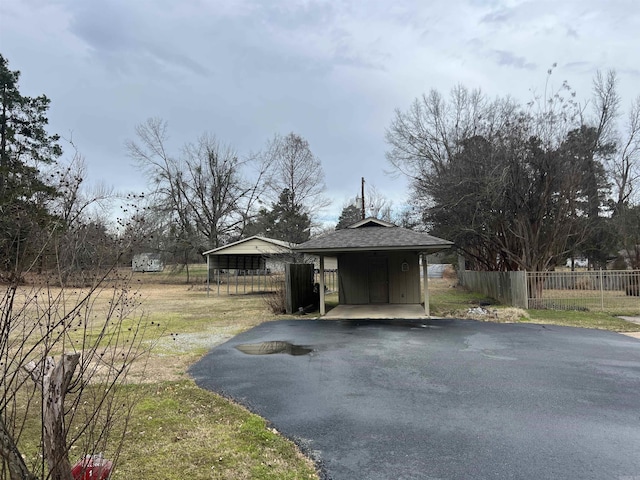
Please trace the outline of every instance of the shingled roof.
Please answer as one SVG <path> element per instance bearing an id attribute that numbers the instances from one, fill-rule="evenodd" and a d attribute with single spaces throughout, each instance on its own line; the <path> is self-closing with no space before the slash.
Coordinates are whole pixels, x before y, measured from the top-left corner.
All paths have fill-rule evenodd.
<path id="1" fill-rule="evenodd" d="M 378 251 L 406 250 L 432 253 L 452 247 L 453 243 L 449 241 L 423 233 L 410 230 L 371 218 L 363 220 L 345 229 L 338 230 L 310 240 L 295 247 L 294 250 L 312 254 L 333 254 L 341 252 Z"/>

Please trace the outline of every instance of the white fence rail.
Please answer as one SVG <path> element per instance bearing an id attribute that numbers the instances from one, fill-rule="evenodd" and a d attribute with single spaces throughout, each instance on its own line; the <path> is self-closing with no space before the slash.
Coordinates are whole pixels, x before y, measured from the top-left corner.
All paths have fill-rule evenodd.
<path id="1" fill-rule="evenodd" d="M 604 271 L 502 272 L 487 272 L 465 271 L 458 274 L 462 284 L 473 291 L 480 292 L 505 304 L 523 308 L 540 309 L 608 311 L 635 315 L 640 314 L 640 271 Z"/>
<path id="2" fill-rule="evenodd" d="M 338 292 L 338 274 L 337 270 L 325 270 L 324 275 L 324 282 L 327 293 Z M 314 283 L 319 283 L 320 275 L 317 270 L 314 275 Z"/>
<path id="3" fill-rule="evenodd" d="M 640 271 L 621 271 L 600 270 L 592 271 L 527 272 L 528 294 L 528 308 L 566 310 L 595 310 L 628 313 L 640 312 Z"/>

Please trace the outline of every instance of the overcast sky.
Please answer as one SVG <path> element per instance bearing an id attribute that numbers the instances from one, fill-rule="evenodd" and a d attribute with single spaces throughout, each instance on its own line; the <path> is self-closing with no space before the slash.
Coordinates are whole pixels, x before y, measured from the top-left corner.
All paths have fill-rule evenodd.
<path id="1" fill-rule="evenodd" d="M 153 116 L 167 120 L 176 154 L 179 146 L 208 131 L 243 155 L 260 150 L 275 133 L 295 132 L 308 140 L 312 150 L 322 161 L 329 196 L 335 201 L 324 217 L 336 220 L 344 203 L 358 193 L 362 176 L 398 206 L 407 195 L 406 182 L 386 175 L 384 134 L 397 108 L 405 110 L 413 99 L 434 88 L 446 93 L 458 83 L 471 88 L 480 87 L 491 96 L 508 94 L 524 102 L 545 83 L 547 68 L 557 62 L 551 81 L 558 88 L 566 79 L 584 100 L 590 97 L 592 78 L 596 70 L 616 69 L 624 106 L 640 93 L 640 2 L 636 0 L 411 0 L 380 1 L 204 0 L 0 0 L 0 52 L 8 59 L 11 70 L 21 70 L 21 92 L 26 95 L 46 94 L 52 100 L 49 131 L 72 137 L 88 164 L 90 181 L 101 180 L 123 192 L 146 190 L 145 182 L 128 157 L 123 142 L 134 137 L 134 126 Z"/>

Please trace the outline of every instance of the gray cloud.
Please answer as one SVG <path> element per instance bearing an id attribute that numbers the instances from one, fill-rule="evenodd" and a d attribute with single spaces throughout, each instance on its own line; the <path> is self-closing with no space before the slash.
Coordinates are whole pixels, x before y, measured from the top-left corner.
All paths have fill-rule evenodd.
<path id="1" fill-rule="evenodd" d="M 496 59 L 498 64 L 504 66 L 519 68 L 519 69 L 534 70 L 538 68 L 536 64 L 532 62 L 527 61 L 526 57 L 517 56 L 513 53 L 508 51 L 502 50 L 493 50 L 493 54 Z"/>
<path id="2" fill-rule="evenodd" d="M 526 101 L 538 78 L 544 82 L 547 65 L 558 61 L 557 76 L 567 80 L 580 92 L 590 92 L 593 70 L 615 68 L 624 80 L 623 99 L 637 96 L 637 20 L 632 1 L 602 3 L 595 0 L 537 0 L 514 2 L 503 0 L 397 0 L 393 2 L 374 0 L 327 1 L 255 0 L 133 0 L 32 0 L 0 2 L 3 53 L 9 59 L 11 67 L 23 71 L 22 84 L 29 95 L 45 93 L 52 98 L 51 131 L 63 133 L 73 130 L 75 140 L 88 162 L 90 175 L 126 189 L 145 183 L 131 166 L 122 145 L 125 139 L 134 136 L 134 125 L 153 115 L 167 119 L 174 149 L 207 130 L 236 148 L 241 156 L 260 149 L 274 133 L 297 132 L 309 140 L 312 150 L 321 158 L 337 210 L 345 198 L 356 195 L 361 175 L 389 196 L 401 197 L 407 191 L 404 183 L 386 178 L 384 131 L 392 119 L 394 108 L 406 109 L 414 98 L 434 87 L 445 94 L 458 83 L 493 94 L 520 96 Z"/>
<path id="3" fill-rule="evenodd" d="M 159 22 L 154 24 L 153 17 L 126 4 L 106 2 L 84 2 L 74 11 L 69 30 L 88 45 L 96 57 L 107 65 L 109 69 L 124 73 L 128 73 L 149 68 L 155 70 L 156 74 L 169 73 L 167 69 L 187 70 L 200 75 L 208 74 L 208 69 L 194 60 L 187 54 L 179 51 L 180 42 L 175 32 L 171 31 L 169 24 Z"/>
<path id="4" fill-rule="evenodd" d="M 513 20 L 514 16 L 514 11 L 502 8 L 501 9 L 495 10 L 485 15 L 480 19 L 481 23 L 494 24 L 506 24 Z"/>

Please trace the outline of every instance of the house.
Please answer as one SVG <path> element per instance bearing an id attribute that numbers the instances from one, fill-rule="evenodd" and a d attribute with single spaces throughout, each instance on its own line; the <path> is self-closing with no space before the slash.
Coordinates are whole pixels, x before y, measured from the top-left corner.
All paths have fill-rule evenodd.
<path id="1" fill-rule="evenodd" d="M 314 259 L 293 250 L 294 244 L 283 241 L 260 236 L 252 236 L 202 253 L 207 259 L 207 286 L 216 281 L 219 290 L 220 283 L 226 283 L 227 293 L 231 293 L 230 283 L 235 283 L 235 293 L 239 293 L 240 288 L 245 292 L 263 291 L 271 289 L 266 280 L 268 274 L 284 272 L 286 263 L 311 263 Z M 237 276 L 248 277 L 240 283 Z"/>
<path id="2" fill-rule="evenodd" d="M 424 258 L 423 264 L 424 290 L 425 299 L 424 314 L 429 317 L 427 270 L 426 255 L 450 248 L 454 243 L 424 233 L 412 231 L 375 218 L 366 218 L 344 229 L 335 231 L 323 236 L 312 239 L 293 248 L 297 252 L 320 256 L 321 282 L 325 268 L 324 261 L 325 257 L 337 257 L 339 292 L 339 305 L 421 305 L 420 279 L 420 258 Z M 323 285 L 320 290 L 320 315 L 326 314 Z"/>
<path id="3" fill-rule="evenodd" d="M 259 236 L 253 236 L 202 253 L 206 257 L 210 269 L 233 270 L 251 270 L 256 271 L 261 270 L 280 271 L 284 270 L 283 263 L 294 261 L 295 255 L 291 249 L 292 244 L 282 241 Z"/>
<path id="4" fill-rule="evenodd" d="M 164 264 L 161 257 L 160 253 L 141 253 L 133 256 L 132 261 L 132 272 L 162 272 L 164 269 Z"/>

